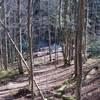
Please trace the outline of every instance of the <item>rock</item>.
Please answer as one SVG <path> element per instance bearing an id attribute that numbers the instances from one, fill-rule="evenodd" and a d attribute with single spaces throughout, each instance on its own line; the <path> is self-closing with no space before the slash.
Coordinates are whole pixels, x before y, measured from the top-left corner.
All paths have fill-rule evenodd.
<path id="1" fill-rule="evenodd" d="M 94 69 L 92 69 L 89 74 L 92 75 L 96 73 L 97 71 Z"/>

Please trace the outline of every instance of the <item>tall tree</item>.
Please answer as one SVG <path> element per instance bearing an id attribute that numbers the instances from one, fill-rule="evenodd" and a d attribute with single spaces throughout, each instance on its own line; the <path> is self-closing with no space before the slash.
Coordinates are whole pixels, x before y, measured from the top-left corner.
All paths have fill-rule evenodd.
<path id="1" fill-rule="evenodd" d="M 30 85 L 32 97 L 32 100 L 34 100 L 34 92 L 33 85 L 34 87 L 33 80 L 33 55 L 32 46 L 33 48 L 32 43 L 32 31 L 31 33 L 32 29 L 31 30 L 32 26 L 32 22 L 31 24 L 32 20 L 32 0 L 28 0 L 28 24 L 27 22 L 28 30 L 28 36 L 29 40 L 28 38 L 29 42 L 29 48 L 30 62 Z"/>
<path id="2" fill-rule="evenodd" d="M 77 55 L 76 54 L 77 63 L 77 67 L 76 65 L 77 69 L 77 76 L 76 89 L 76 100 L 81 100 L 81 90 L 82 76 L 82 36 L 84 28 L 84 0 L 79 0 L 78 4 L 79 6 L 78 18 L 79 16 L 78 20 L 79 18 L 78 22 L 78 26 L 77 31 L 78 29 L 77 34 L 77 42 L 76 40 L 77 46 L 76 44 L 77 51 L 75 51 Z"/>
<path id="3" fill-rule="evenodd" d="M 1 68 L 3 68 L 3 57 L 2 44 L 2 36 L 0 32 L 0 60 Z"/>
<path id="4" fill-rule="evenodd" d="M 4 42 L 4 47 L 3 45 L 4 49 L 5 52 L 4 53 L 4 66 L 5 70 L 7 70 L 8 64 L 8 55 L 7 42 L 7 37 L 5 29 L 4 31 L 4 40 L 3 38 Z M 6 27 L 7 27 L 6 20 L 6 11 L 5 0 L 3 0 L 3 5 L 4 17 L 4 22 Z"/>
<path id="5" fill-rule="evenodd" d="M 22 41 L 21 28 L 21 0 L 17 0 L 18 10 L 18 47 L 21 53 L 22 53 Z M 23 70 L 21 57 L 19 56 L 18 55 L 19 60 L 18 67 L 20 75 L 21 74 L 23 74 Z"/>
<path id="6" fill-rule="evenodd" d="M 77 32 L 78 30 L 77 31 L 78 27 L 77 23 L 78 25 L 77 20 L 78 20 L 77 15 L 78 5 L 77 0 L 74 0 L 74 6 L 75 4 L 74 9 L 74 22 L 75 32 L 74 30 L 75 36 L 75 55 L 74 60 L 75 72 L 74 71 L 76 77 L 77 75 L 77 58 L 76 60 L 77 54 L 77 39 L 78 41 L 77 36 Z"/>
<path id="7" fill-rule="evenodd" d="M 51 1 L 48 0 L 48 31 L 49 43 L 49 57 L 51 62 L 52 58 L 52 54 L 51 45 L 51 29 L 50 25 L 51 27 L 50 18 L 50 3 L 49 2 Z"/>

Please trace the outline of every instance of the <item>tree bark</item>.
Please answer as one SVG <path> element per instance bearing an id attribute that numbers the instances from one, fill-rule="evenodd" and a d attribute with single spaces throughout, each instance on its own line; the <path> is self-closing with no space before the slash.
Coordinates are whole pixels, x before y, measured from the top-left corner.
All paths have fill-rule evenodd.
<path id="1" fill-rule="evenodd" d="M 32 42 L 32 32 L 30 31 L 32 31 L 31 27 L 32 17 L 32 0 L 28 0 L 28 25 L 27 23 L 28 27 L 28 32 L 29 44 L 29 48 L 30 62 L 30 84 L 31 92 L 32 98 L 31 96 L 32 100 L 34 100 L 34 92 L 33 85 L 34 87 L 33 78 L 33 73 L 34 75 L 33 70 L 33 54 L 32 47 L 33 49 Z"/>
<path id="2" fill-rule="evenodd" d="M 76 50 L 77 54 L 76 56 L 77 62 L 77 76 L 76 89 L 76 100 L 81 100 L 81 90 L 82 76 L 82 36 L 84 28 L 84 0 L 79 0 L 79 13 L 78 11 L 79 17 L 78 23 L 78 27 L 77 31 L 78 29 L 77 36 L 77 46 L 76 44 L 77 48 L 77 52 Z"/>
<path id="3" fill-rule="evenodd" d="M 4 55 L 4 69 L 7 70 L 8 64 L 8 54 L 7 41 L 7 37 L 5 29 L 4 32 L 4 52 L 5 50 Z M 5 11 L 6 13 L 5 9 L 6 10 L 5 6 L 6 8 L 5 3 L 4 1 L 4 7 L 3 5 L 4 13 L 4 19 L 5 23 L 4 21 L 6 27 L 6 15 Z"/>
<path id="4" fill-rule="evenodd" d="M 18 34 L 18 47 L 22 55 L 22 42 L 21 29 L 21 0 L 19 0 L 17 1 L 18 7 L 18 29 L 19 27 Z M 18 64 L 19 74 L 23 74 L 24 73 L 23 70 L 21 57 L 18 55 L 19 60 Z"/>

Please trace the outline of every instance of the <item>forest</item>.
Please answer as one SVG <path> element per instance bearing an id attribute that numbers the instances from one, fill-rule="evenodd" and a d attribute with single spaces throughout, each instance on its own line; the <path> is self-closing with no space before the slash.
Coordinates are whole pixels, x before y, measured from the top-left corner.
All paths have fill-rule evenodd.
<path id="1" fill-rule="evenodd" d="M 100 0 L 0 0 L 0 100 L 100 100 Z"/>

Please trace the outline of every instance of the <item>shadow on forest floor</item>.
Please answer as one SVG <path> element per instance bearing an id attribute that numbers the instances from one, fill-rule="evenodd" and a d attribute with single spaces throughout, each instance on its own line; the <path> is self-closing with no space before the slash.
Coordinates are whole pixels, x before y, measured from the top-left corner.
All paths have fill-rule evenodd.
<path id="1" fill-rule="evenodd" d="M 18 91 L 26 85 L 26 81 L 28 80 L 27 75 L 18 75 L 18 73 L 14 73 L 14 74 L 7 75 L 1 78 L 0 80 L 0 97 L 1 97 L 2 94 L 3 96 L 4 94 L 3 99 L 0 98 L 0 99 L 1 100 L 14 100 L 16 98 L 17 92 L 18 93 L 19 93 L 18 95 L 18 99 L 15 100 L 31 100 L 26 97 L 27 93 L 28 94 L 25 90 L 24 92 L 22 91 Z M 82 90 L 83 95 L 84 93 L 83 98 L 84 96 L 83 100 L 100 100 L 100 84 L 99 86 L 100 82 L 100 73 L 99 75 L 94 77 L 88 81 L 88 82 L 83 85 Z M 65 77 L 66 79 L 67 76 L 67 79 L 69 74 L 70 76 L 72 72 L 73 74 L 73 70 L 74 66 L 73 65 L 69 67 L 66 67 L 66 69 L 63 65 L 62 61 L 60 59 L 58 63 L 59 67 L 58 65 L 58 71 L 57 76 L 60 80 L 63 76 L 63 78 Z M 43 68 L 45 69 L 47 67 L 49 68 L 56 63 L 57 62 L 53 61 L 50 63 L 44 64 L 44 66 L 41 66 L 40 70 L 39 71 Z M 49 84 L 52 85 L 50 82 L 52 81 L 56 82 L 54 81 L 58 81 L 55 78 L 55 73 L 49 72 L 48 73 L 47 71 L 48 77 L 50 77 L 51 73 L 54 74 L 54 76 L 51 78 L 54 78 L 54 80 L 50 80 L 49 79 Z M 41 83 L 42 85 L 43 81 L 45 85 L 45 81 L 48 79 L 45 80 L 46 75 L 45 77 L 45 75 L 43 76 L 41 73 L 40 77 L 41 75 L 42 77 L 43 78 L 45 79 L 41 79 L 42 80 Z M 16 93 L 17 91 L 16 95 L 14 95 L 13 94 L 15 90 Z M 38 66 L 37 64 L 35 67 Z M 63 69 L 65 68 L 66 70 Z M 51 70 L 53 69 L 48 69 Z M 17 89 L 16 87 L 17 84 Z M 7 87 L 2 87 L 5 86 Z M 11 86 L 12 88 L 9 87 Z M 23 93 L 25 92 L 26 94 Z M 49 66 L 50 64 L 51 66 Z M 40 79 L 39 81 L 40 83 Z M 57 83 L 56 85 L 58 85 Z M 10 91 L 10 95 L 9 93 Z M 14 99 L 14 96 L 15 96 L 15 97 Z M 58 100 L 60 100 L 59 98 Z M 54 66 L 53 67 L 54 69 Z M 65 76 L 66 74 L 66 77 Z M 29 96 L 30 98 L 30 95 Z"/>

